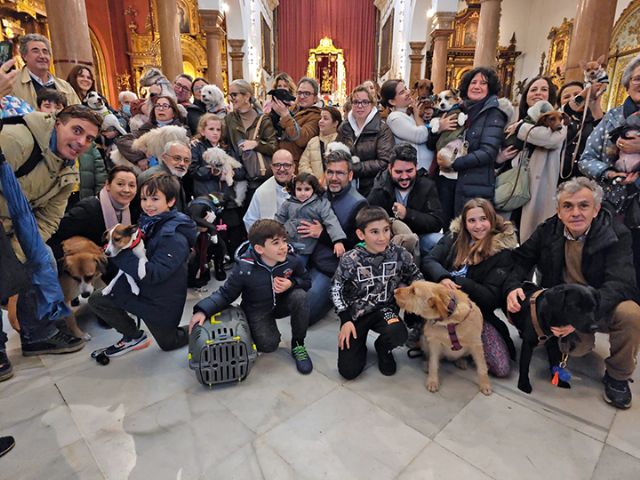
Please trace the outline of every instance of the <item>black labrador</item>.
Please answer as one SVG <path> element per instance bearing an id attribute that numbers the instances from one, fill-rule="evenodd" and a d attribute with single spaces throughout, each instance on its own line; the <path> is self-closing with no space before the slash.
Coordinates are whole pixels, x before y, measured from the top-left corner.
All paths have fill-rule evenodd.
<path id="1" fill-rule="evenodd" d="M 553 335 L 550 328 L 571 325 L 578 331 L 585 333 L 592 333 L 597 329 L 596 316 L 599 303 L 597 290 L 592 287 L 575 284 L 564 284 L 543 290 L 531 301 L 535 293 L 541 289 L 533 283 L 527 282 L 523 285 L 526 297 L 521 303 L 521 310 L 517 313 L 509 315 L 512 323 L 518 330 L 523 341 L 520 356 L 518 388 L 526 393 L 531 393 L 532 389 L 529 377 L 529 370 L 533 351 L 539 344 L 544 343 L 548 356 L 550 368 L 559 364 L 562 356 L 558 342 L 558 338 Z M 537 329 L 532 320 L 532 309 L 534 305 L 537 319 Z M 571 388 L 568 383 L 560 381 L 558 386 L 565 388 Z M 570 343 L 576 334 L 571 334 L 564 340 Z"/>

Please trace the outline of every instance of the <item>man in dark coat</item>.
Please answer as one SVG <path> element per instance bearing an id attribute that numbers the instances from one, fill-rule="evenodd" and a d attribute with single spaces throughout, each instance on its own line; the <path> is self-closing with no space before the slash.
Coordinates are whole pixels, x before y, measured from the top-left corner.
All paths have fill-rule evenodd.
<path id="1" fill-rule="evenodd" d="M 340 224 L 347 237 L 344 243 L 346 251 L 352 249 L 358 241 L 355 231 L 355 217 L 361 208 L 367 204 L 367 200 L 352 186 L 353 173 L 350 152 L 342 150 L 336 150 L 326 155 L 327 166 L 325 172 L 327 187 L 327 197 Z M 310 306 L 310 326 L 320 320 L 331 308 L 333 304 L 329 293 L 332 278 L 338 266 L 338 260 L 333 251 L 333 243 L 326 231 L 318 221 L 311 224 L 303 221 L 298 229 L 299 233 L 320 239 L 309 260 L 308 266 L 312 282 L 308 295 Z"/>
<path id="2" fill-rule="evenodd" d="M 631 248 L 631 235 L 628 229 L 614 220 L 606 209 L 601 209 L 603 191 L 595 182 L 584 177 L 577 177 L 558 186 L 558 213 L 540 225 L 526 242 L 513 252 L 514 267 L 510 277 L 505 284 L 505 293 L 509 292 L 507 298 L 507 307 L 510 313 L 517 313 L 525 296 L 520 284 L 535 266 L 539 271 L 539 284 L 543 289 L 566 283 L 574 283 L 591 286 L 597 290 L 599 298 L 597 316 L 599 327 L 598 331 L 609 334 L 610 346 L 610 355 L 605 361 L 606 370 L 603 380 L 605 386 L 604 399 L 617 408 L 629 408 L 632 397 L 628 382 L 636 367 L 636 357 L 640 343 L 640 308 Z M 559 338 L 572 334 L 577 338 L 577 345 L 570 354 L 578 356 L 586 353 L 594 347 L 594 335 L 577 332 L 571 325 L 551 329 L 552 333 Z"/>
<path id="3" fill-rule="evenodd" d="M 403 221 L 420 239 L 420 250 L 423 255 L 429 252 L 442 236 L 440 232 L 443 226 L 441 207 L 435 183 L 428 176 L 424 170 L 417 171 L 417 149 L 408 143 L 400 143 L 394 147 L 391 157 L 389 167 L 377 176 L 373 188 L 367 198 L 370 205 L 383 207 L 390 216 Z"/>

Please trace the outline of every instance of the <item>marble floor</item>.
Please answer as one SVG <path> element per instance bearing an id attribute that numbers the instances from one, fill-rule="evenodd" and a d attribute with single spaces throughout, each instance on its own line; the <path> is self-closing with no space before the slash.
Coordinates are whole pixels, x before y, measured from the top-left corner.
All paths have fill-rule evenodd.
<path id="1" fill-rule="evenodd" d="M 462 371 L 447 363 L 441 367 L 441 390 L 434 395 L 425 389 L 421 361 L 409 359 L 404 349 L 397 350 L 398 372 L 394 377 L 383 377 L 378 371 L 374 354 L 370 352 L 368 367 L 356 381 L 342 381 L 336 369 L 337 320 L 332 313 L 308 332 L 307 343 L 315 368 L 311 376 L 298 375 L 289 353 L 288 321 L 282 321 L 283 342 L 277 352 L 260 356 L 245 383 L 211 389 L 201 386 L 187 367 L 187 350 L 165 353 L 156 346 L 112 360 L 109 366 L 100 366 L 89 358 L 90 351 L 119 339 L 115 332 L 99 328 L 88 315 L 81 316 L 81 324 L 94 338 L 81 352 L 61 356 L 21 357 L 17 334 L 9 333 L 8 353 L 15 367 L 15 377 L 0 384 L 0 435 L 13 435 L 17 441 L 15 449 L 0 459 L 0 479 L 22 479 L 169 479 L 368 479 L 466 479 L 623 480 L 640 478 L 640 375 L 636 374 L 635 404 L 629 411 L 617 411 L 603 402 L 600 379 L 608 345 L 604 336 L 598 338 L 596 353 L 569 362 L 574 375 L 571 391 L 554 388 L 546 378 L 543 351 L 537 351 L 531 368 L 534 392 L 529 396 L 516 389 L 516 372 L 506 379 L 492 379 L 494 394 L 488 397 L 478 393 L 473 370 Z M 186 313 L 202 294 L 190 292 Z M 10 330 L 5 317 L 5 332 Z"/>

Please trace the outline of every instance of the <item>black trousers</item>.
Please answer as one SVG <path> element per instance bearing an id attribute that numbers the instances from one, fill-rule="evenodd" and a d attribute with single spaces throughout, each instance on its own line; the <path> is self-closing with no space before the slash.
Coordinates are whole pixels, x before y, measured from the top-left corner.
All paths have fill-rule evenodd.
<path id="1" fill-rule="evenodd" d="M 136 323 L 126 312 L 115 304 L 110 297 L 102 295 L 102 290 L 96 290 L 89 298 L 88 302 L 91 309 L 96 316 L 115 329 L 124 336 L 131 338 L 137 337 L 139 333 Z M 168 351 L 180 348 L 188 344 L 189 339 L 186 327 L 168 326 L 145 320 L 145 324 L 162 350 Z"/>
<path id="2" fill-rule="evenodd" d="M 393 310 L 382 308 L 356 319 L 355 323 L 357 338 L 350 338 L 350 348 L 338 351 L 338 368 L 340 375 L 347 379 L 354 379 L 363 371 L 366 362 L 367 352 L 366 343 L 369 329 L 381 334 L 376 341 L 376 348 L 387 352 L 405 343 L 408 335 L 406 326 Z M 398 318 L 396 322 L 389 323 L 388 318 Z"/>
<path id="3" fill-rule="evenodd" d="M 247 318 L 253 340 L 258 350 L 262 352 L 272 352 L 277 349 L 281 339 L 280 333 L 277 326 L 276 319 L 291 315 L 292 346 L 303 345 L 309 322 L 309 305 L 306 291 L 300 288 L 293 288 L 279 296 L 274 310 L 258 312 L 247 309 L 243 309 Z"/>

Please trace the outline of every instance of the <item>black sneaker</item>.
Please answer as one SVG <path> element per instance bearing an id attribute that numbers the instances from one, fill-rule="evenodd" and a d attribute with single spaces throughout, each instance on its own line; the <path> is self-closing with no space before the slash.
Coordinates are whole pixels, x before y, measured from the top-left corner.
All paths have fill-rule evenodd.
<path id="1" fill-rule="evenodd" d="M 1 457 L 11 450 L 15 445 L 15 441 L 13 437 L 11 436 L 3 436 L 5 437 L 0 437 L 0 457 Z"/>
<path id="2" fill-rule="evenodd" d="M 605 371 L 605 374 L 603 378 L 604 388 L 604 400 L 613 406 L 620 409 L 627 409 L 631 406 L 632 396 L 628 380 L 616 380 L 609 376 L 608 372 Z"/>
<path id="3" fill-rule="evenodd" d="M 295 361 L 296 365 L 298 371 L 303 374 L 308 374 L 312 372 L 313 366 L 312 362 L 304 345 L 297 344 L 295 347 L 292 347 L 291 354 Z"/>
<path id="4" fill-rule="evenodd" d="M 382 374 L 386 376 L 391 376 L 395 374 L 397 368 L 395 360 L 391 351 L 381 346 L 380 337 L 373 343 L 378 356 L 378 363 L 379 369 Z"/>
<path id="5" fill-rule="evenodd" d="M 45 340 L 29 344 L 22 344 L 22 352 L 23 356 L 34 356 L 42 354 L 60 354 L 76 352 L 84 348 L 85 342 L 81 339 L 60 331 L 59 331 L 52 337 Z"/>
<path id="6" fill-rule="evenodd" d="M 7 380 L 13 376 L 13 369 L 11 364 L 5 351 L 0 351 L 0 382 Z"/>
<path id="7" fill-rule="evenodd" d="M 106 348 L 103 352 L 109 357 L 115 357 L 123 355 L 131 351 L 145 349 L 150 345 L 151 341 L 147 336 L 145 332 L 141 331 L 141 335 L 137 338 L 132 338 L 124 337 L 117 343 Z"/>
<path id="8" fill-rule="evenodd" d="M 225 273 L 224 264 L 219 261 L 215 263 L 214 271 L 214 275 L 215 279 L 219 281 L 223 281 L 226 280 L 227 276 L 226 271 Z"/>

